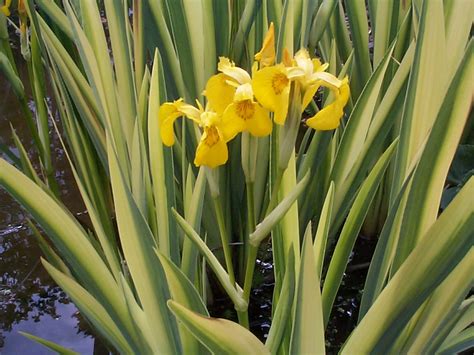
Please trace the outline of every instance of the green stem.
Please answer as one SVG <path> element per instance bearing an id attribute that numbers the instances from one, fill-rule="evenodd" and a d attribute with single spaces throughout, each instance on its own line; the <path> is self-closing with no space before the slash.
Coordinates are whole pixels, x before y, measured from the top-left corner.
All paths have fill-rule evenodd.
<path id="1" fill-rule="evenodd" d="M 248 302 L 251 288 L 256 257 L 258 248 L 249 243 L 249 239 L 248 236 L 255 231 L 256 225 L 254 210 L 254 199 L 253 182 L 247 182 L 247 195 L 248 217 L 248 231 L 246 243 L 247 260 L 246 265 L 245 271 L 244 288 L 244 299 Z"/>
<path id="2" fill-rule="evenodd" d="M 244 311 L 241 311 L 243 312 L 237 311 L 238 320 L 240 325 L 248 329 L 249 329 L 249 325 L 248 310 Z"/>
<path id="3" fill-rule="evenodd" d="M 256 224 L 255 217 L 254 195 L 254 183 L 252 182 L 247 182 L 246 185 L 247 208 L 248 226 L 248 235 L 250 235 L 255 229 Z"/>
<path id="4" fill-rule="evenodd" d="M 255 265 L 255 259 L 256 261 L 258 247 L 255 247 L 249 243 L 248 235 L 250 235 L 255 229 L 254 201 L 253 182 L 247 182 L 247 204 L 248 224 L 248 232 L 246 240 L 246 256 L 247 256 L 245 269 L 244 290 L 243 297 L 247 304 L 249 303 L 250 293 L 252 284 Z M 239 322 L 243 327 L 249 328 L 248 309 L 243 312 L 238 312 L 238 316 Z"/>
<path id="5" fill-rule="evenodd" d="M 235 285 L 235 278 L 232 260 L 232 253 L 230 247 L 230 243 L 225 224 L 224 216 L 222 206 L 219 195 L 213 198 L 213 199 L 217 220 L 220 233 L 222 246 L 224 251 L 224 256 L 227 270 L 231 284 Z"/>
<path id="6" fill-rule="evenodd" d="M 279 168 L 277 171 L 277 175 L 274 183 L 273 186 L 269 203 L 266 210 L 265 215 L 266 216 L 275 208 L 278 202 L 278 193 L 281 183 L 284 171 L 285 170 L 283 170 Z"/>
<path id="7" fill-rule="evenodd" d="M 249 243 L 249 248 L 247 258 L 245 278 L 244 284 L 243 295 L 244 300 L 248 303 L 249 301 L 250 294 L 252 285 L 256 259 L 257 258 L 258 246 L 255 246 Z"/>
<path id="8" fill-rule="evenodd" d="M 243 297 L 245 301 L 249 304 L 250 294 L 253 280 L 253 276 L 255 268 L 255 263 L 257 256 L 258 246 L 255 246 L 249 243 L 248 246 L 248 250 L 244 284 Z M 248 309 L 243 312 L 237 312 L 239 321 L 239 325 L 240 324 L 248 329 L 249 328 Z"/>

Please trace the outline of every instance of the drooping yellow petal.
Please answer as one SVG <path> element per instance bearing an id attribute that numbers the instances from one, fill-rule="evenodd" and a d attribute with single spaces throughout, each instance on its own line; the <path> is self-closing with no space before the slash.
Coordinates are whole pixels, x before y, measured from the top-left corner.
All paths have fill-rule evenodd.
<path id="1" fill-rule="evenodd" d="M 163 143 L 167 146 L 172 146 L 174 143 L 174 133 L 173 126 L 174 122 L 178 117 L 183 116 L 182 112 L 178 110 L 178 106 L 177 102 L 171 103 L 168 102 L 161 105 L 159 109 L 159 115 L 158 113 L 159 119 L 160 133 Z"/>
<path id="2" fill-rule="evenodd" d="M 161 105 L 159 109 L 158 116 L 160 129 L 160 133 L 162 140 L 165 145 L 170 146 L 174 144 L 174 136 L 173 125 L 176 119 L 182 116 L 186 116 L 200 125 L 201 120 L 200 119 L 201 111 L 193 106 L 184 103 L 183 99 L 179 99 L 173 102 L 167 102 Z"/>
<path id="3" fill-rule="evenodd" d="M 0 12 L 1 12 L 6 16 L 10 16 L 11 13 L 9 8 L 12 0 L 6 0 L 4 5 L 0 7 Z"/>
<path id="4" fill-rule="evenodd" d="M 255 97 L 262 106 L 275 113 L 274 119 L 277 124 L 283 124 L 286 118 L 287 113 L 290 87 L 290 81 L 286 74 L 286 68 L 282 65 L 275 65 L 277 66 L 267 67 L 256 72 L 252 81 L 252 86 Z"/>
<path id="5" fill-rule="evenodd" d="M 243 131 L 247 131 L 256 136 L 265 136 L 271 133 L 272 129 L 272 123 L 268 111 L 252 100 L 242 100 L 244 101 L 235 102 L 228 107 L 224 113 L 223 117 L 222 124 L 219 128 L 223 135 L 226 141 L 234 138 L 236 134 Z"/>
<path id="6" fill-rule="evenodd" d="M 221 136 L 218 130 L 214 125 L 210 127 L 206 127 L 196 151 L 194 163 L 197 167 L 202 165 L 214 168 L 221 165 L 226 163 L 228 159 L 228 150 L 227 145 Z"/>
<path id="7" fill-rule="evenodd" d="M 256 103 L 254 103 L 255 112 L 252 118 L 246 121 L 247 125 L 247 129 L 253 136 L 261 137 L 269 135 L 272 131 L 272 122 L 269 116 L 269 112 L 265 109 Z"/>
<path id="8" fill-rule="evenodd" d="M 310 127 L 319 130 L 331 130 L 337 128 L 343 115 L 343 108 L 347 103 L 349 99 L 350 94 L 350 90 L 348 82 L 348 78 L 346 76 L 341 82 L 341 86 L 336 89 L 330 87 L 334 94 L 335 98 L 333 102 L 324 108 L 314 116 L 306 121 L 306 124 Z"/>
<path id="9" fill-rule="evenodd" d="M 219 130 L 223 137 L 224 141 L 228 142 L 234 138 L 238 134 L 246 129 L 246 125 L 244 120 L 239 117 L 236 113 L 236 109 L 237 103 L 231 103 L 227 108 L 222 117 L 222 121 L 219 126 Z"/>
<path id="10" fill-rule="evenodd" d="M 343 115 L 343 110 L 341 106 L 337 102 L 333 102 L 324 108 L 320 111 L 314 116 L 306 121 L 306 124 L 310 127 L 317 130 L 332 130 L 337 128 Z"/>
<path id="11" fill-rule="evenodd" d="M 272 21 L 264 39 L 261 50 L 254 56 L 255 60 L 259 61 L 261 68 L 273 65 L 275 61 L 275 55 L 276 57 L 275 48 L 275 42 L 274 25 Z"/>
<path id="12" fill-rule="evenodd" d="M 207 97 L 210 108 L 219 114 L 222 114 L 230 103 L 232 103 L 234 95 L 236 88 L 232 86 L 225 82 L 232 79 L 226 75 L 222 73 L 220 73 L 212 76 L 211 77 L 206 84 L 205 95 Z"/>

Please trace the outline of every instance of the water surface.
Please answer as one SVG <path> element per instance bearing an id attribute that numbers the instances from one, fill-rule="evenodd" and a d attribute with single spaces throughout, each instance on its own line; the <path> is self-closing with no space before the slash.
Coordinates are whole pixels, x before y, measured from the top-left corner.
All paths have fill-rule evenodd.
<path id="1" fill-rule="evenodd" d="M 55 342 L 83 354 L 93 353 L 94 339 L 82 331 L 87 327 L 74 306 L 67 297 L 46 273 L 40 262 L 41 252 L 28 226 L 28 214 L 0 187 L 0 354 L 51 354 L 52 352 L 20 335 L 17 331 L 24 331 Z M 0 72 L 0 143 L 8 146 L 14 153 L 18 153 L 14 145 L 11 132 L 12 125 L 36 166 L 35 152 L 29 132 L 15 96 L 4 76 Z M 56 178 L 60 187 L 63 200 L 74 213 L 80 213 L 83 209 L 75 189 L 71 175 L 68 169 L 63 150 L 57 139 L 53 139 L 51 147 L 54 163 L 57 169 Z M 16 59 L 23 82 L 27 87 L 26 69 L 22 58 L 18 55 Z M 30 101 L 30 108 L 34 113 L 34 102 Z M 56 111 L 51 106 L 52 112 Z"/>

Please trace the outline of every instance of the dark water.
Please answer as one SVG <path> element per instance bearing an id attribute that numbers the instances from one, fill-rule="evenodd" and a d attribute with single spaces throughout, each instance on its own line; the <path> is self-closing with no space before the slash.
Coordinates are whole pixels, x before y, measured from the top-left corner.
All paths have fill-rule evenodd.
<path id="1" fill-rule="evenodd" d="M 17 331 L 24 331 L 48 339 L 85 355 L 93 352 L 94 339 L 84 334 L 85 325 L 74 306 L 63 292 L 55 284 L 43 269 L 39 260 L 41 253 L 27 223 L 28 216 L 8 194 L 0 188 L 0 354 L 51 354 L 52 352 L 20 335 Z M 8 83 L 0 72 L 0 142 L 10 147 L 13 152 L 17 153 L 12 137 L 10 125 L 12 125 L 31 157 L 35 157 L 35 153 L 28 130 L 17 100 Z M 61 190 L 62 198 L 73 212 L 80 213 L 83 208 L 78 201 L 71 175 L 69 174 L 63 151 L 58 141 L 53 139 L 51 148 L 55 166 L 57 170 L 56 177 Z M 27 77 L 23 59 L 19 56 L 16 61 L 24 84 Z M 34 112 L 34 104 L 31 100 L 29 106 Z"/>
<path id="2" fill-rule="evenodd" d="M 369 264 L 375 249 L 377 240 L 368 238 L 361 235 L 357 239 L 351 255 L 332 309 L 329 322 L 325 332 L 326 348 L 328 354 L 337 354 L 357 324 L 358 314 L 364 285 L 368 270 Z M 271 243 L 268 239 L 259 251 L 255 271 L 252 291 L 250 296 L 249 311 L 250 330 L 264 343 L 266 339 L 271 325 L 272 300 L 275 283 L 273 269 Z M 211 316 L 225 318 L 237 321 L 237 317 L 233 309 L 232 303 L 225 293 L 219 286 L 217 281 L 211 276 L 210 280 L 214 287 L 215 296 L 213 304 L 208 306 Z"/>

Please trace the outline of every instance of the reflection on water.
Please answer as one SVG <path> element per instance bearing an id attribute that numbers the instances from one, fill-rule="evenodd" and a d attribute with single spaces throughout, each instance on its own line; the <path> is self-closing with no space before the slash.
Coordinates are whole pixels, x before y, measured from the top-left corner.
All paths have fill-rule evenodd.
<path id="1" fill-rule="evenodd" d="M 74 306 L 67 297 L 45 272 L 39 260 L 41 253 L 33 236 L 27 225 L 27 215 L 9 195 L 0 188 L 0 354 L 52 354 L 47 349 L 23 337 L 17 331 L 24 331 L 50 340 L 84 354 L 93 354 L 94 339 L 84 331 L 87 327 Z M 26 124 L 15 96 L 0 71 L 0 144 L 4 144 L 16 153 L 12 138 L 10 125 L 12 125 L 24 145 L 30 157 L 34 157 L 34 151 Z M 53 160 L 57 171 L 56 177 L 61 190 L 63 200 L 74 214 L 83 210 L 72 180 L 63 151 L 56 136 L 52 141 Z M 23 64 L 23 58 L 18 57 L 17 62 L 24 84 L 26 77 L 26 68 Z M 29 107 L 34 111 L 34 102 L 30 101 Z"/>
<path id="2" fill-rule="evenodd" d="M 40 252 L 29 230 L 25 228 L 23 222 L 7 224 L 5 229 L 3 216 L 5 216 L 3 209 L 8 206 L 11 211 L 18 211 L 19 207 L 14 204 L 5 205 L 5 196 L 0 195 L 2 206 L 0 212 L 2 222 L 0 232 L 0 329 L 0 346 L 2 354 L 49 354 L 48 350 L 39 345 L 35 344 L 18 333 L 18 331 L 25 331 L 57 342 L 82 353 L 92 353 L 93 339 L 82 334 L 77 334 L 78 314 L 76 309 L 59 287 L 56 286 L 41 266 L 39 262 Z M 16 222 L 25 221 L 21 212 L 13 216 Z"/>
<path id="3" fill-rule="evenodd" d="M 85 337 L 78 334 L 75 329 L 77 322 L 75 316 L 77 312 L 76 308 L 71 304 L 56 304 L 56 309 L 61 315 L 60 322 L 51 317 L 43 317 L 40 322 L 22 322 L 14 326 L 7 342 L 2 350 L 2 354 L 36 354 L 34 355 L 52 354 L 53 352 L 47 349 L 42 346 L 24 338 L 18 331 L 23 331 L 34 334 L 38 334 L 47 339 L 51 339 L 65 347 L 73 350 L 81 354 L 93 354 L 94 339 L 90 337 Z"/>

